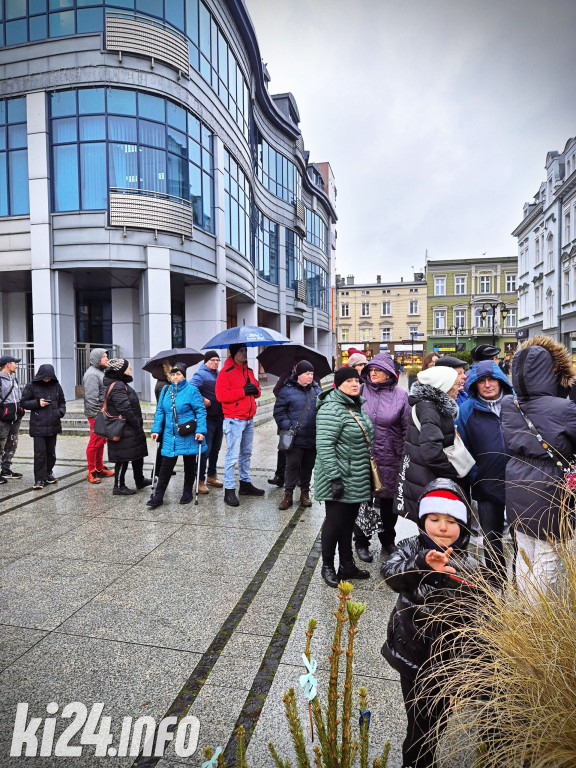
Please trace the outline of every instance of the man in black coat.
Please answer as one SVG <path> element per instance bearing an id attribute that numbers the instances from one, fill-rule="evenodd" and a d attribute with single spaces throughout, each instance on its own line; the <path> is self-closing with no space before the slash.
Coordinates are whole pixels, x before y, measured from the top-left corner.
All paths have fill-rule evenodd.
<path id="1" fill-rule="evenodd" d="M 61 420 L 66 412 L 66 402 L 62 388 L 57 379 L 52 364 L 43 364 L 39 368 L 32 381 L 26 385 L 22 394 L 22 405 L 26 410 L 30 410 L 30 425 L 29 432 L 34 444 L 34 489 L 42 489 L 47 484 L 57 483 L 57 479 L 53 474 L 53 470 L 56 460 L 56 447 L 57 435 L 62 432 Z"/>

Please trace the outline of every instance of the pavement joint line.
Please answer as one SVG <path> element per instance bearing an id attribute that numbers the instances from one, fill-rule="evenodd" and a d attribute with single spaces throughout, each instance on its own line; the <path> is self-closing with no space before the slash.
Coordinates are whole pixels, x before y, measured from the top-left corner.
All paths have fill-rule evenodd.
<path id="1" fill-rule="evenodd" d="M 45 491 L 40 495 L 36 494 L 30 500 L 0 512 L 0 516 L 19 509 L 28 504 L 44 498 L 60 491 L 65 490 L 85 480 L 83 478 L 82 480 L 71 483 L 64 486 L 54 488 L 49 491 Z M 34 489 L 28 487 L 28 488 L 0 498 L 0 504 L 20 496 L 30 493 L 35 493 Z M 80 469 L 59 477 L 58 482 L 74 476 L 84 471 Z M 53 485 L 58 485 L 57 483 Z"/>
<path id="2" fill-rule="evenodd" d="M 280 620 L 262 661 L 224 751 L 225 765 L 235 764 L 237 749 L 237 730 L 242 725 L 245 730 L 245 745 L 247 749 L 265 703 L 284 652 L 305 597 L 321 553 L 321 532 L 319 532 Z"/>
<path id="3" fill-rule="evenodd" d="M 202 655 L 188 679 L 162 718 L 176 716 L 179 720 L 185 716 L 196 699 L 228 642 L 233 636 L 235 630 L 247 612 L 263 583 L 275 564 L 283 548 L 297 526 L 298 518 L 302 513 L 299 506 L 272 546 L 257 572 L 251 580 L 238 601 L 214 637 L 208 648 Z M 130 768 L 154 768 L 162 758 L 158 756 L 144 756 L 140 754 Z"/>

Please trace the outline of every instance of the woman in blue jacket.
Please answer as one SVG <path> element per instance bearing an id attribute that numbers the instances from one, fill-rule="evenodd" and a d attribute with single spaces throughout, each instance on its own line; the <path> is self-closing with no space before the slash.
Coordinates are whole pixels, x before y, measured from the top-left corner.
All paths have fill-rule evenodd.
<path id="1" fill-rule="evenodd" d="M 157 406 L 151 437 L 155 442 L 162 433 L 162 445 L 161 450 L 162 460 L 155 494 L 146 504 L 154 508 L 162 505 L 165 492 L 171 478 L 178 456 L 183 456 L 184 464 L 184 486 L 180 504 L 188 504 L 192 499 L 192 493 L 196 468 L 196 456 L 207 449 L 204 440 L 206 433 L 206 409 L 198 389 L 186 380 L 186 364 L 176 361 L 170 372 L 171 384 L 162 391 Z M 186 436 L 181 436 L 177 428 L 193 421 L 197 422 Z"/>

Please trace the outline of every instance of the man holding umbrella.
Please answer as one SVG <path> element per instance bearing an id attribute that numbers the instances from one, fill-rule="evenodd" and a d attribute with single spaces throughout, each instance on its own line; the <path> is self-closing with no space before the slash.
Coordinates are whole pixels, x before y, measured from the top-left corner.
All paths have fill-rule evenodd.
<path id="1" fill-rule="evenodd" d="M 235 491 L 235 477 L 234 466 L 238 463 L 240 482 L 239 495 L 263 496 L 265 491 L 257 488 L 251 483 L 250 464 L 254 432 L 253 418 L 256 412 L 256 399 L 262 394 L 253 372 L 247 365 L 247 345 L 242 343 L 229 345 L 229 356 L 219 374 L 216 383 L 216 398 L 222 405 L 224 418 L 223 431 L 226 436 L 226 448 L 224 477 L 225 503 L 231 506 L 240 506 Z"/>

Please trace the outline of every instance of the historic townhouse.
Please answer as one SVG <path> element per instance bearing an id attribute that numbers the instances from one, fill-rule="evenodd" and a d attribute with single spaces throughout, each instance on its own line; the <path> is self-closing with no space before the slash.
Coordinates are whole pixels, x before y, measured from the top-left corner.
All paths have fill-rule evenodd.
<path id="1" fill-rule="evenodd" d="M 518 294 L 519 324 L 528 336 L 544 333 L 554 337 L 576 353 L 576 138 L 570 138 L 561 154 L 551 150 L 546 157 L 546 176 L 532 202 L 524 205 L 523 220 L 512 233 L 518 240 Z"/>
<path id="2" fill-rule="evenodd" d="M 428 335 L 427 352 L 435 350 L 444 353 L 452 353 L 458 350 L 468 350 L 481 343 L 494 344 L 502 349 L 503 356 L 517 347 L 515 335 L 517 324 L 517 259 L 513 256 L 506 257 L 453 260 L 428 260 L 426 267 L 428 306 L 427 331 Z"/>
<path id="3" fill-rule="evenodd" d="M 175 345 L 199 346 L 228 324 L 264 324 L 322 350 L 330 359 L 334 353 L 330 291 L 335 242 L 335 185 L 329 163 L 311 163 L 300 132 L 298 108 L 291 93 L 271 96 L 255 33 L 243 0 L 0 0 L 0 342 L 24 358 L 23 379 L 42 362 L 53 362 L 68 397 L 79 383 L 90 345 L 104 346 L 133 361 L 136 387 L 149 397 L 149 377 L 140 377 L 141 363 L 153 353 Z"/>

